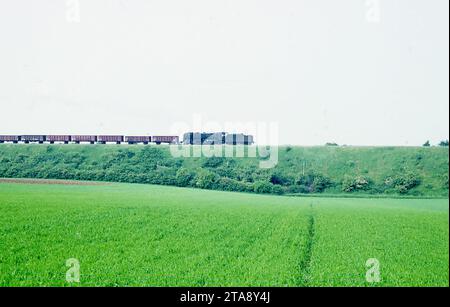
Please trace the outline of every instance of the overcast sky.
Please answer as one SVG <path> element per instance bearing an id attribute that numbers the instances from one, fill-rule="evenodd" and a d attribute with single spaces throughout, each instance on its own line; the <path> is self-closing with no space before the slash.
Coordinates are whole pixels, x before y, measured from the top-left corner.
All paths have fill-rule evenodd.
<path id="1" fill-rule="evenodd" d="M 364 145 L 420 145 L 428 139 L 435 143 L 448 137 L 449 109 L 449 0 L 443 0 L 227 0 L 13 0 L 0 0 L 0 134 L 67 134 L 169 134 L 172 126 L 180 121 L 192 126 L 194 113 L 224 126 L 226 122 L 279 122 L 279 143 L 288 144 L 313 145 L 333 141 L 341 144 Z"/>

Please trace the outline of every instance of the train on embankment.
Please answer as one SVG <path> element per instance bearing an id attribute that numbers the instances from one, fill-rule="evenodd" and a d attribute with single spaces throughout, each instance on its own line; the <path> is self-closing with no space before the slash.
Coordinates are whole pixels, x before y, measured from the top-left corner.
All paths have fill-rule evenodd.
<path id="1" fill-rule="evenodd" d="M 211 133 L 188 132 L 183 135 L 181 142 L 179 136 L 169 135 L 141 136 L 113 135 L 0 135 L 0 143 L 37 143 L 41 144 L 46 143 L 52 144 L 57 143 L 62 143 L 66 144 L 73 143 L 78 144 L 82 143 L 97 144 L 103 144 L 112 143 L 119 144 L 123 143 L 134 144 L 148 144 L 153 143 L 158 145 L 163 144 L 205 145 L 252 145 L 254 142 L 253 136 L 240 133 L 215 132 Z"/>

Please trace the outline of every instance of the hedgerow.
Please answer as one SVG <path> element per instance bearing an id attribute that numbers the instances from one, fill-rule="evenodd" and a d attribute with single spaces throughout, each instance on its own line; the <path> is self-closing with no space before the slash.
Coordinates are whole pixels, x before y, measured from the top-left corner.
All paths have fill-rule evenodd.
<path id="1" fill-rule="evenodd" d="M 281 150 L 278 164 L 272 169 L 259 168 L 259 158 L 247 158 L 243 159 L 215 157 L 211 158 L 174 158 L 166 147 L 147 146 L 45 145 L 13 145 L 1 144 L 0 149 L 0 177 L 22 178 L 67 179 L 169 185 L 207 189 L 270 194 L 349 193 L 427 195 L 448 195 L 448 148 L 430 148 L 426 150 L 410 148 L 374 148 L 370 149 L 329 147 L 308 148 L 292 147 Z"/>

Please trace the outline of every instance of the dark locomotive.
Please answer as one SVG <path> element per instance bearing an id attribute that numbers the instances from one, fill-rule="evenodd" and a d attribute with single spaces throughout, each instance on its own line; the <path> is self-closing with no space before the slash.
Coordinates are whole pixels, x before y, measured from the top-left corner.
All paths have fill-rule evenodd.
<path id="1" fill-rule="evenodd" d="M 196 145 L 216 145 L 220 144 L 233 145 L 250 145 L 254 143 L 253 136 L 251 135 L 246 135 L 241 133 L 239 134 L 230 134 L 225 132 L 205 133 L 192 132 L 188 132 L 183 135 L 183 144 Z"/>

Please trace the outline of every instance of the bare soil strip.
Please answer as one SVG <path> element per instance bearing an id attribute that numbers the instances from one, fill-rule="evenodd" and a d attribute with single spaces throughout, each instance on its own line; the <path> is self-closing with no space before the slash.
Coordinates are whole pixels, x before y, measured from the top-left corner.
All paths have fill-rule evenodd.
<path id="1" fill-rule="evenodd" d="M 315 235 L 315 217 L 313 208 L 313 204 L 311 202 L 310 207 L 311 212 L 308 219 L 308 236 L 306 242 L 306 246 L 302 254 L 302 257 L 299 265 L 300 271 L 300 278 L 297 282 L 298 286 L 307 286 L 310 281 L 311 276 L 310 275 L 310 268 L 312 255 L 312 251 L 314 243 Z"/>
<path id="2" fill-rule="evenodd" d="M 68 180 L 46 179 L 40 179 L 18 178 L 0 178 L 0 183 L 7 183 L 28 184 L 50 184 L 71 185 L 108 185 L 111 184 L 106 182 L 84 181 Z"/>

